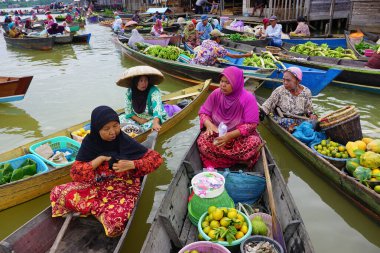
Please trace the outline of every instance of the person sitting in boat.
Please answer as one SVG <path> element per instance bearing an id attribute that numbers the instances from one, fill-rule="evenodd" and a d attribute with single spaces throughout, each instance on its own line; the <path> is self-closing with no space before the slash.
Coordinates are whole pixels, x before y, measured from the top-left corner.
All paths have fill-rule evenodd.
<path id="1" fill-rule="evenodd" d="M 162 23 L 160 19 L 157 19 L 155 25 L 153 25 L 153 26 L 150 33 L 151 33 L 151 35 L 159 37 L 160 35 L 165 34 L 163 30 L 163 28 Z"/>
<path id="2" fill-rule="evenodd" d="M 196 26 L 196 30 L 198 31 L 201 40 L 205 40 L 210 39 L 210 32 L 213 30 L 211 25 L 208 21 L 208 16 L 206 15 L 202 15 L 201 18 L 201 22 L 199 22 Z"/>
<path id="3" fill-rule="evenodd" d="M 251 169 L 258 159 L 259 155 L 258 147 L 260 146 L 261 140 L 256 131 L 259 121 L 259 112 L 255 96 L 244 88 L 244 78 L 242 70 L 234 66 L 225 68 L 221 74 L 220 87 L 211 93 L 204 104 L 201 107 L 199 113 L 201 133 L 198 138 L 197 142 L 201 157 L 204 167 L 223 168 L 227 168 L 238 163 L 246 163 Z M 222 125 L 226 125 L 225 133 L 221 133 Z"/>
<path id="4" fill-rule="evenodd" d="M 271 39 L 269 43 L 270 46 L 282 47 L 281 33 L 282 35 L 282 26 L 281 24 L 277 24 L 277 18 L 276 16 L 272 16 L 269 18 L 270 26 L 267 27 L 266 32 L 266 38 L 270 38 Z"/>
<path id="5" fill-rule="evenodd" d="M 158 20 L 165 20 L 165 16 L 162 14 L 160 14 L 157 10 L 156 13 L 154 15 L 152 20 L 154 21 L 152 22 L 156 22 Z"/>
<path id="6" fill-rule="evenodd" d="M 69 24 L 73 23 L 73 19 L 71 15 L 68 13 L 66 16 L 65 20 L 67 24 Z"/>
<path id="7" fill-rule="evenodd" d="M 265 39 L 266 35 L 266 30 L 269 24 L 269 20 L 268 18 L 264 18 L 262 22 L 263 24 L 263 25 L 255 27 L 254 30 L 255 28 L 255 37 L 261 39 Z"/>
<path id="8" fill-rule="evenodd" d="M 52 35 L 59 34 L 64 34 L 65 32 L 65 28 L 64 26 L 60 26 L 56 23 L 53 23 L 49 29 L 47 29 L 48 34 Z"/>
<path id="9" fill-rule="evenodd" d="M 133 16 L 132 17 L 132 21 L 134 21 L 138 23 L 142 22 L 141 21 L 140 15 L 139 14 L 139 10 L 136 10 Z"/>
<path id="10" fill-rule="evenodd" d="M 369 58 L 367 64 L 366 62 L 366 67 L 374 69 L 380 69 L 380 46 L 377 51 L 378 52 L 374 52 L 372 56 Z"/>
<path id="11" fill-rule="evenodd" d="M 210 34 L 211 36 L 211 40 L 204 40 L 201 45 L 194 49 L 195 56 L 190 63 L 208 66 L 214 66 L 218 58 L 223 58 L 226 56 L 233 58 L 239 58 L 250 57 L 253 53 L 251 52 L 243 54 L 232 54 L 227 51 L 224 47 L 219 44 L 221 41 L 221 36 L 225 35 L 215 28 Z"/>
<path id="12" fill-rule="evenodd" d="M 70 171 L 72 182 L 54 187 L 50 194 L 50 198 L 52 209 L 52 217 L 59 217 L 64 216 L 71 212 L 79 213 L 83 216 L 94 215 L 102 224 L 107 236 L 114 237 L 121 235 L 138 197 L 141 185 L 140 178 L 156 170 L 163 161 L 161 155 L 155 151 L 146 148 L 121 131 L 118 115 L 113 109 L 107 106 L 99 106 L 92 111 L 91 118 L 91 133 L 85 137 Z"/>
<path id="13" fill-rule="evenodd" d="M 34 22 L 38 21 L 38 18 L 36 13 L 33 13 L 32 16 L 32 21 Z"/>
<path id="14" fill-rule="evenodd" d="M 310 32 L 309 27 L 306 23 L 306 21 L 304 17 L 301 16 L 297 18 L 297 22 L 298 24 L 295 31 L 294 32 L 290 32 L 290 36 L 310 36 Z"/>
<path id="15" fill-rule="evenodd" d="M 118 15 L 117 17 L 116 15 L 115 20 L 112 25 L 112 28 L 114 32 L 117 32 L 122 30 L 122 26 L 123 22 L 121 18 Z"/>
<path id="16" fill-rule="evenodd" d="M 159 84 L 165 79 L 159 70 L 149 66 L 137 66 L 128 69 L 118 81 L 117 85 L 128 88 L 125 95 L 125 114 L 121 115 L 120 118 L 121 123 L 124 123 L 134 125 L 144 131 L 151 129 L 158 131 L 161 129 L 161 125 L 167 118 L 167 114 L 162 103 L 161 92 L 155 85 Z"/>
<path id="17" fill-rule="evenodd" d="M 186 26 L 184 30 L 183 35 L 184 42 L 194 48 L 200 45 L 199 35 L 197 30 L 196 30 L 194 25 L 192 21 L 187 21 Z"/>
<path id="18" fill-rule="evenodd" d="M 283 84 L 275 89 L 267 100 L 263 103 L 262 107 L 261 118 L 269 114 L 274 114 L 274 118 L 280 125 L 288 130 L 304 121 L 303 119 L 298 119 L 297 116 L 305 116 L 312 120 L 318 119 L 317 117 L 313 112 L 312 98 L 311 97 L 311 90 L 301 84 L 302 78 L 302 72 L 300 68 L 296 67 L 290 67 L 283 73 Z M 278 107 L 284 115 L 296 115 L 293 117 L 280 117 L 277 113 Z"/>
<path id="19" fill-rule="evenodd" d="M 8 31 L 8 36 L 11 38 L 22 38 L 24 36 L 22 32 L 17 28 L 14 22 L 13 22 L 8 25 L 9 30 Z"/>

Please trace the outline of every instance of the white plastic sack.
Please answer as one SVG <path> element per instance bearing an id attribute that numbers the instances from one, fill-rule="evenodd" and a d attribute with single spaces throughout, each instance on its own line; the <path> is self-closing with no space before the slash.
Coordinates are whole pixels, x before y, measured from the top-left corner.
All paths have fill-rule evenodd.
<path id="1" fill-rule="evenodd" d="M 132 34 L 130 38 L 129 37 L 128 45 L 133 48 L 136 49 L 138 48 L 135 45 L 135 43 L 139 43 L 138 42 L 142 43 L 144 42 L 144 38 L 141 36 L 137 30 L 138 29 L 133 29 L 131 33 Z"/>

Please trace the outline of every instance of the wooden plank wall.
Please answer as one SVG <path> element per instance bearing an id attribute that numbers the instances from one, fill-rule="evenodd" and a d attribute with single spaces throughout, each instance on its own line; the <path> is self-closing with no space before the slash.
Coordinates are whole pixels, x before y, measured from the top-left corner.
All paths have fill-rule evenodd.
<path id="1" fill-rule="evenodd" d="M 331 0 L 311 0 L 310 3 L 310 8 L 308 17 L 310 21 L 321 20 L 328 20 L 330 17 L 330 10 Z M 335 5 L 334 14 L 333 18 L 336 19 L 344 18 L 348 18 L 351 8 L 351 1 L 349 0 L 335 0 Z"/>
<path id="2" fill-rule="evenodd" d="M 359 28 L 364 28 L 365 31 L 376 33 L 380 33 L 380 0 L 373 1 L 375 0 L 351 0 L 352 4 L 351 16 L 349 22 L 349 29 L 352 30 Z"/>

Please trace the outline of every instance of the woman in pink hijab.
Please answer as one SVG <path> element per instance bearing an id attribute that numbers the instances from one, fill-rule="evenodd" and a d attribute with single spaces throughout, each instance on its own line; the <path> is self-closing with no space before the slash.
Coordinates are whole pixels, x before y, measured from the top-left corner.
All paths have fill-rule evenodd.
<path id="1" fill-rule="evenodd" d="M 163 30 L 162 23 L 160 19 L 157 19 L 155 25 L 152 27 L 151 34 L 158 37 L 159 36 L 162 34 L 163 34 Z"/>
<path id="2" fill-rule="evenodd" d="M 258 159 L 259 155 L 257 148 L 261 144 L 261 140 L 256 131 L 259 121 L 259 112 L 255 96 L 251 93 L 244 89 L 244 80 L 243 71 L 236 67 L 227 67 L 222 73 L 220 83 L 220 88 L 214 90 L 199 110 L 201 133 L 197 141 L 204 167 L 223 168 L 227 168 L 238 163 L 246 163 L 251 169 Z M 222 124 L 226 125 L 226 132 L 222 137 L 220 132 Z"/>

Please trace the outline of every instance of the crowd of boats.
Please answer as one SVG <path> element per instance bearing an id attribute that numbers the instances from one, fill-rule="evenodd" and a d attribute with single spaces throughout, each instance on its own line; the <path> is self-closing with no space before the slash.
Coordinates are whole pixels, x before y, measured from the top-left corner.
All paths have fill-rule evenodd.
<path id="1" fill-rule="evenodd" d="M 275 65 L 270 68 L 244 65 L 242 59 L 236 59 L 226 56 L 213 66 L 201 66 L 180 58 L 184 55 L 192 55 L 195 49 L 187 43 L 183 43 L 182 34 L 185 24 L 181 19 L 174 22 L 165 19 L 164 36 L 153 36 L 151 32 L 155 22 L 146 21 L 130 22 L 131 17 L 123 18 L 117 17 L 111 21 L 103 21 L 98 17 L 86 21 L 111 27 L 115 35 L 115 39 L 125 54 L 145 65 L 149 65 L 179 79 L 194 82 L 194 86 L 163 96 L 163 101 L 170 104 L 176 104 L 185 98 L 192 100 L 181 111 L 163 123 L 160 134 L 171 128 L 197 107 L 208 95 L 208 90 L 217 88 L 220 75 L 226 67 L 234 66 L 242 69 L 247 80 L 253 80 L 255 84 L 253 91 L 262 85 L 273 88 L 282 84 L 283 68 L 296 67 L 301 68 L 303 75 L 303 84 L 310 89 L 313 95 L 317 95 L 328 85 L 334 84 L 380 94 L 380 70 L 365 67 L 368 58 L 358 51 L 347 33 L 338 37 L 291 37 L 284 39 L 282 47 L 276 48 L 269 46 L 270 41 L 266 39 L 236 40 L 226 34 L 239 34 L 249 37 L 254 35 L 226 26 L 220 28 L 225 35 L 220 44 L 232 54 L 244 54 L 250 51 L 258 56 L 269 53 Z M 0 252 L 45 252 L 50 250 L 58 239 L 60 252 L 86 252 L 92 251 L 119 252 L 126 236 L 138 205 L 135 208 L 121 237 L 110 238 L 105 235 L 101 224 L 95 218 L 72 218 L 60 219 L 51 217 L 51 208 L 49 207 L 2 241 L 0 245 Z M 192 225 L 188 217 L 188 188 L 191 184 L 191 178 L 201 170 L 202 164 L 195 138 L 175 174 L 160 206 L 145 241 L 141 252 L 172 252 L 198 240 L 197 227 Z M 299 212 L 281 174 L 268 149 L 264 146 L 262 159 L 255 165 L 254 171 L 264 174 L 269 170 L 267 177 L 271 182 L 271 187 L 264 195 L 260 204 L 269 209 L 273 217 L 273 225 L 281 234 L 274 239 L 280 242 L 286 252 L 314 252 L 312 244 Z M 339 189 L 365 212 L 380 222 L 380 195 L 323 157 L 318 155 L 309 147 L 296 138 L 269 116 L 264 123 L 302 157 L 309 162 L 330 180 Z M 71 165 L 57 168 L 48 165 L 48 171 L 0 186 L 0 211 L 29 200 L 48 192 L 55 186 L 70 181 L 69 171 Z M 357 59 L 337 58 L 317 55 L 313 56 L 292 52 L 291 48 L 310 41 L 319 45 L 325 44 L 332 49 L 339 47 L 350 50 Z M 0 159 L 2 163 L 25 155 L 32 145 L 46 141 L 58 136 L 73 138 L 73 133 L 89 124 L 87 121 L 1 154 Z M 5 96 L 0 89 L 0 102 L 7 102 L 22 98 L 28 88 L 31 78 L 0 77 L 0 87 L 13 86 Z M 49 49 L 63 37 L 56 36 L 44 38 L 10 38 L 4 34 L 7 45 L 24 47 L 34 49 Z M 175 60 L 147 54 L 147 49 L 157 45 L 163 47 L 171 46 L 179 48 L 178 55 Z M 134 137 L 139 142 L 145 141 L 145 146 L 153 148 L 156 136 L 147 131 Z M 143 39 L 139 47 L 129 43 L 132 30 L 138 31 Z M 373 45 L 378 36 L 370 34 L 363 34 L 363 42 Z M 113 29 L 117 19 L 122 19 L 123 29 Z M 70 33 L 71 42 L 77 36 L 87 36 L 85 40 L 88 44 L 90 35 L 77 35 Z M 140 193 L 143 191 L 146 177 L 143 178 Z M 62 236 L 68 228 L 69 232 L 69 236 Z M 46 40 L 50 40 L 50 48 L 46 46 Z"/>

